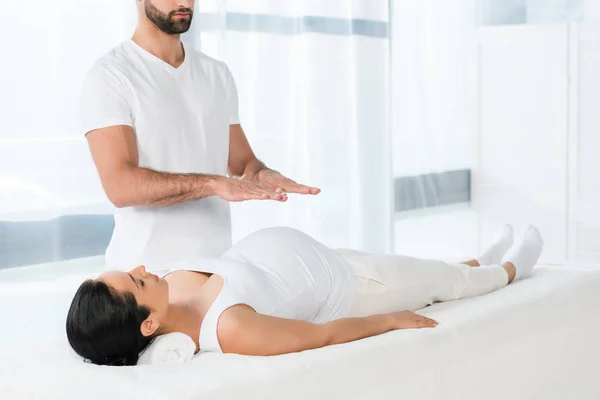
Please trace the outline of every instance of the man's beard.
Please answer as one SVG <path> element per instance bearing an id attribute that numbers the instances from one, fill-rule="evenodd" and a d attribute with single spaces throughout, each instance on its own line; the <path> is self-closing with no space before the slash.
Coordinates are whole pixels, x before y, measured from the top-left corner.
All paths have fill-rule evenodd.
<path id="1" fill-rule="evenodd" d="M 187 32 L 189 30 L 193 16 L 193 11 L 187 8 L 183 8 L 172 11 L 167 15 L 159 10 L 148 0 L 145 3 L 145 14 L 156 27 L 167 34 L 179 34 Z M 182 13 L 180 12 L 190 13 L 189 18 L 172 19 L 175 13 Z"/>

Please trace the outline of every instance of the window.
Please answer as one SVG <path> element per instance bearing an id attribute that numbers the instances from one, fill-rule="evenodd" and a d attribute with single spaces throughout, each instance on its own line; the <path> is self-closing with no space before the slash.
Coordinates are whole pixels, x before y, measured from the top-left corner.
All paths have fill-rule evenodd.
<path id="1" fill-rule="evenodd" d="M 27 4 L 25 13 L 23 4 L 9 1 L 0 3 L 0 53 L 9 56 L 2 64 L 0 78 L 0 108 L 2 112 L 2 128 L 0 132 L 0 269 L 103 254 L 112 226 L 112 209 L 106 200 L 80 128 L 78 101 L 83 80 L 93 62 L 133 32 L 137 18 L 134 1 L 110 0 L 61 0 L 50 2 L 43 0 L 33 0 Z"/>
<path id="2" fill-rule="evenodd" d="M 481 0 L 480 5 L 480 24 L 485 25 L 531 24 L 559 22 L 574 22 L 583 20 L 583 0 Z"/>

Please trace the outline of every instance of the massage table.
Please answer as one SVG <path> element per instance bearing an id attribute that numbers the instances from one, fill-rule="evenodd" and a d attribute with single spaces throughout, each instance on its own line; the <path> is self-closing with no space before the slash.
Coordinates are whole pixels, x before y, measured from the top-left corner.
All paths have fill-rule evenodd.
<path id="1" fill-rule="evenodd" d="M 507 400 L 535 399 L 546 400 L 599 400 L 600 393 L 600 269 L 569 266 L 539 266 L 531 277 L 485 296 L 432 305 L 418 312 L 439 321 L 439 325 L 432 329 L 394 331 L 383 335 L 341 345 L 273 357 L 255 357 L 215 354 L 200 354 L 184 365 L 149 365 L 130 367 L 102 367 L 84 363 L 73 356 L 64 336 L 40 346 L 4 349 L 0 371 L 0 398 L 5 399 L 190 399 L 303 400 L 308 399 Z M 67 307 L 75 287 L 70 286 L 68 291 L 59 293 L 63 298 L 62 307 Z M 56 315 L 63 325 L 66 308 Z M 3 330 L 11 329 L 11 324 L 3 320 Z M 38 335 L 44 335 L 44 326 L 38 326 Z M 0 301 L 11 301 L 5 295 Z"/>

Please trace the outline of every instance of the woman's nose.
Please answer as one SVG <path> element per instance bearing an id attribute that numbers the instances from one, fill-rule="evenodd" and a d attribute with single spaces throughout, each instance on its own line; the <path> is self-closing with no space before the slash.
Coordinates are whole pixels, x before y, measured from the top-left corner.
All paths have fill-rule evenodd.
<path id="1" fill-rule="evenodd" d="M 144 265 L 141 265 L 131 270 L 130 272 L 132 275 L 137 274 L 144 275 L 146 274 L 146 270 Z"/>

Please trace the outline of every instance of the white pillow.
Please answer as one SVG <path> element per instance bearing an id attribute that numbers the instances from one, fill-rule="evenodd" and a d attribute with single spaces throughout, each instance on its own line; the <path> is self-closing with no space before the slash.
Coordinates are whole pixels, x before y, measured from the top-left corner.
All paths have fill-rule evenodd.
<path id="1" fill-rule="evenodd" d="M 183 333 L 177 332 L 167 334 L 156 337 L 146 349 L 141 353 L 138 361 L 138 365 L 175 364 L 182 364 L 192 359 L 196 350 L 196 346 L 191 337 Z"/>

